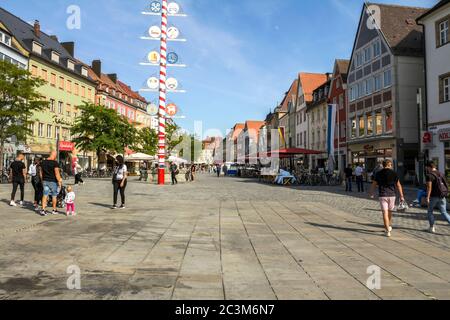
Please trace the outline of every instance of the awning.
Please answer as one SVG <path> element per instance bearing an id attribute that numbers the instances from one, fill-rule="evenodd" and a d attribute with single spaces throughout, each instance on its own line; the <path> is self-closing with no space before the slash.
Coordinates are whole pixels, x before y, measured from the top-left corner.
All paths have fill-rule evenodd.
<path id="1" fill-rule="evenodd" d="M 320 151 L 298 148 L 289 148 L 287 149 L 282 149 L 258 154 L 258 158 L 291 158 L 297 155 L 317 155 L 325 153 L 321 151 Z M 249 157 L 254 159 L 255 157 L 254 155 Z"/>
<path id="2" fill-rule="evenodd" d="M 125 161 L 128 162 L 149 161 L 156 160 L 156 158 L 155 156 L 151 156 L 143 153 L 134 153 L 136 154 L 132 154 L 125 157 Z"/>

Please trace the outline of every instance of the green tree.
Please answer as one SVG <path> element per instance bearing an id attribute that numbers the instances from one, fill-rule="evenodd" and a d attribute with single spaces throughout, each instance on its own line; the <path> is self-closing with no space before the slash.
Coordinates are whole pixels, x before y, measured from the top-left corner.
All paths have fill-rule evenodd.
<path id="1" fill-rule="evenodd" d="M 29 130 L 30 120 L 35 112 L 43 110 L 49 103 L 37 92 L 38 88 L 45 84 L 44 80 L 32 77 L 28 71 L 20 68 L 8 62 L 0 60 L 0 170 L 3 170 L 4 154 L 4 145 L 14 137 L 19 141 L 26 141 L 26 136 L 32 132 Z"/>
<path id="2" fill-rule="evenodd" d="M 158 134 L 154 129 L 148 128 L 143 128 L 143 129 L 139 131 L 139 147 L 136 149 L 140 152 L 144 153 L 148 155 L 157 155 L 158 151 Z"/>
<path id="3" fill-rule="evenodd" d="M 139 132 L 136 127 L 138 123 L 130 123 L 128 119 L 123 116 L 119 116 L 119 120 L 114 132 L 114 138 L 119 145 L 119 149 L 114 150 L 118 153 L 123 154 L 126 148 L 131 149 L 135 151 L 139 148 L 140 140 Z"/>
<path id="4" fill-rule="evenodd" d="M 132 147 L 136 144 L 137 134 L 137 130 L 123 117 L 118 115 L 116 111 L 104 107 L 104 106 L 88 103 L 84 103 L 84 105 L 78 107 L 80 113 L 71 129 L 72 135 L 74 136 L 73 141 L 77 148 L 85 152 L 95 152 L 99 159 L 102 152 L 123 154 L 126 147 Z"/>
<path id="5" fill-rule="evenodd" d="M 166 139 L 167 157 L 169 157 L 174 150 L 183 140 L 183 136 L 179 134 L 179 130 L 180 128 L 175 122 L 169 121 L 166 124 Z"/>

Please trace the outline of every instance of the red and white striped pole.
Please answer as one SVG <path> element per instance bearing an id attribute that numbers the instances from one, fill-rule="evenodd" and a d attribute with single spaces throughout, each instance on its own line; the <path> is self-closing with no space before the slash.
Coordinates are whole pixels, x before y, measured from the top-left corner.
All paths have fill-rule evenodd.
<path id="1" fill-rule="evenodd" d="M 166 151 L 166 85 L 167 71 L 166 73 L 167 65 L 167 37 L 168 17 L 168 13 L 167 9 L 168 5 L 168 0 L 162 0 L 162 11 L 161 34 L 160 64 L 160 78 L 159 119 L 159 150 L 158 154 L 159 160 L 158 185 L 165 185 L 165 173 Z"/>

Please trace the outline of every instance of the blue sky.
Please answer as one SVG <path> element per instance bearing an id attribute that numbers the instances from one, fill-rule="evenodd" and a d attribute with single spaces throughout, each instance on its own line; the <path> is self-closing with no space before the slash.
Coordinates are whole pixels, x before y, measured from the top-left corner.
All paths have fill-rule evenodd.
<path id="1" fill-rule="evenodd" d="M 178 121 L 185 129 L 192 130 L 194 121 L 203 121 L 203 130 L 217 128 L 223 132 L 238 122 L 249 120 L 263 120 L 268 112 L 280 101 L 299 71 L 331 72 L 335 58 L 349 58 L 363 2 L 362 0 L 177 0 L 189 18 L 173 18 L 172 22 L 180 29 L 189 42 L 173 44 L 171 48 L 179 54 L 189 68 L 169 71 L 169 75 L 177 78 L 189 93 L 172 95 L 168 98 L 179 105 L 187 119 Z M 158 24 L 157 17 L 144 16 L 139 13 L 150 1 L 136 0 L 1 0 L 1 6 L 27 21 L 40 20 L 42 29 L 47 33 L 57 35 L 60 41 L 76 41 L 76 56 L 87 63 L 99 58 L 103 61 L 103 72 L 108 73 L 117 73 L 120 79 L 137 89 L 144 87 L 146 79 L 159 71 L 155 68 L 138 65 L 151 50 L 157 48 L 157 43 L 139 39 L 151 25 Z M 81 8 L 81 30 L 70 30 L 66 28 L 67 7 L 74 4 Z M 427 7 L 434 5 L 438 0 L 380 0 L 375 2 Z M 156 95 L 144 95 L 151 101 L 156 99 Z"/>

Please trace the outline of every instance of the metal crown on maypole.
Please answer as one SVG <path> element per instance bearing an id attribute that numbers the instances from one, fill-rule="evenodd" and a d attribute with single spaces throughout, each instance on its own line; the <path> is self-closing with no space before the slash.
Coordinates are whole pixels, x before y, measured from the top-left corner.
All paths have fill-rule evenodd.
<path id="1" fill-rule="evenodd" d="M 159 89 L 155 82 L 156 78 L 150 78 L 147 82 L 148 88 L 140 90 L 142 91 L 159 92 L 159 106 L 158 121 L 159 125 L 158 142 L 158 185 L 165 185 L 166 163 L 166 134 L 167 104 L 167 92 L 173 92 L 184 93 L 184 90 L 177 90 L 178 85 L 178 81 L 173 78 L 167 79 L 168 56 L 167 45 L 167 41 L 179 41 L 183 42 L 187 40 L 177 38 L 179 35 L 179 30 L 175 27 L 168 27 L 168 16 L 187 16 L 180 13 L 180 6 L 175 2 L 168 2 L 168 0 L 162 0 L 161 2 L 157 1 L 153 1 L 150 6 L 150 10 L 142 12 L 145 15 L 161 15 L 161 26 L 160 30 L 157 26 L 152 26 L 149 30 L 149 37 L 140 37 L 146 40 L 160 40 L 160 53 L 152 52 L 149 55 L 149 61 L 140 65 L 151 65 L 156 66 L 159 59 L 160 70 L 159 75 Z M 169 66 L 174 67 L 185 67 L 185 64 L 178 64 L 178 55 L 174 52 L 169 52 L 170 57 Z M 176 112 L 173 111 L 175 105 L 171 104 L 170 116 L 174 116 Z M 167 84 L 170 79 L 170 85 Z"/>

